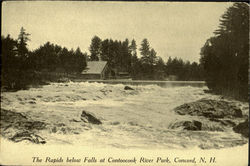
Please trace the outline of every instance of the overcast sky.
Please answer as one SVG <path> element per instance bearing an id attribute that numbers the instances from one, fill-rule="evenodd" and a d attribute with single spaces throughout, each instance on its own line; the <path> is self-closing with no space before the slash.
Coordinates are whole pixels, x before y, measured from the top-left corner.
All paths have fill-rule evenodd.
<path id="1" fill-rule="evenodd" d="M 22 25 L 30 35 L 31 40 L 27 46 L 32 50 L 49 41 L 62 46 L 75 49 L 79 46 L 83 53 L 88 51 L 92 36 L 97 35 L 102 39 L 111 38 L 114 40 L 136 39 L 138 49 L 143 38 L 149 39 L 150 46 L 156 50 L 158 56 L 161 56 L 165 61 L 169 57 L 179 57 L 185 60 L 194 61 L 199 61 L 200 54 L 200 49 L 208 38 L 212 36 L 214 31 L 218 26 L 220 17 L 232 3 L 224 2 L 206 2 L 208 3 L 182 2 L 108 2 L 56 1 L 39 1 L 7 2 L 2 2 L 2 35 L 6 36 L 7 34 L 16 39 Z"/>

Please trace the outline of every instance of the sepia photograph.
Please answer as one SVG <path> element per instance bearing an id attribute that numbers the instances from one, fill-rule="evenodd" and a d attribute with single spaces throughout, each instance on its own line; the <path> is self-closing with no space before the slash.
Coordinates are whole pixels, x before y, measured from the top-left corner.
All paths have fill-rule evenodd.
<path id="1" fill-rule="evenodd" d="M 249 125 L 249 4 L 242 2 L 201 2 L 105 1 L 3 1 L 2 5 L 1 34 L 1 99 L 0 142 L 0 165 L 137 165 L 156 166 L 160 165 L 187 166 L 248 166 Z"/>

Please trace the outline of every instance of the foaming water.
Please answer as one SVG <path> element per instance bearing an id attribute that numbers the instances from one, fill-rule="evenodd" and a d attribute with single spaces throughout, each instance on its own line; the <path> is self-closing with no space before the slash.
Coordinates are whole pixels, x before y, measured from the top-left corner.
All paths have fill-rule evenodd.
<path id="1" fill-rule="evenodd" d="M 204 149 L 213 149 L 229 147 L 245 144 L 248 141 L 240 135 L 235 133 L 230 129 L 226 129 L 222 132 L 209 130 L 203 131 L 186 131 L 178 129 L 171 129 L 170 126 L 177 121 L 190 120 L 198 120 L 207 125 L 207 128 L 216 128 L 215 124 L 205 118 L 190 116 L 182 116 L 175 113 L 173 109 L 178 106 L 185 103 L 195 101 L 204 98 L 219 99 L 219 96 L 203 93 L 206 88 L 204 83 L 176 83 L 163 82 L 157 83 L 149 82 L 143 83 L 139 82 L 131 83 L 124 83 L 131 86 L 134 90 L 124 90 L 124 84 L 121 82 L 110 82 L 109 84 L 100 82 L 70 82 L 68 83 L 53 83 L 40 88 L 34 88 L 22 91 L 2 93 L 2 108 L 8 109 L 23 113 L 32 119 L 42 121 L 48 124 L 47 130 L 40 131 L 40 135 L 45 138 L 48 145 L 60 144 L 81 145 L 99 147 L 103 148 L 110 147 L 126 149 L 131 148 L 135 148 L 150 149 L 154 148 L 159 149 L 171 148 L 176 149 L 186 149 L 196 147 Z M 94 125 L 82 123 L 80 118 L 83 110 L 88 111 L 95 114 L 103 123 L 102 125 Z M 247 110 L 247 103 L 239 103 Z"/>
<path id="2" fill-rule="evenodd" d="M 202 87 L 206 86 L 205 82 L 203 81 L 153 81 L 147 80 L 149 81 L 141 80 L 108 80 L 91 80 L 88 82 L 95 83 L 99 83 L 114 84 L 112 85 L 118 84 L 135 85 L 133 86 L 140 85 L 144 85 L 142 86 L 149 85 L 157 85 L 164 88 L 174 87 L 187 86 L 198 87 Z"/>

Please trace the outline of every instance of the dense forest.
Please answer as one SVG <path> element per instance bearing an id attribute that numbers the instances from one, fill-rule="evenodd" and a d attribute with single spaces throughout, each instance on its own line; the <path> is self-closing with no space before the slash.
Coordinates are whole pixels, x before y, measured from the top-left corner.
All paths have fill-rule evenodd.
<path id="1" fill-rule="evenodd" d="M 87 55 L 82 53 L 80 49 L 72 50 L 74 49 L 68 50 L 67 48 L 52 44 L 48 42 L 34 51 L 29 51 L 27 47 L 27 42 L 30 40 L 29 35 L 22 26 L 19 36 L 16 40 L 12 38 L 8 35 L 7 37 L 1 36 L 1 41 L 2 45 L 1 56 L 2 63 L 1 70 L 1 86 L 7 89 L 12 89 L 16 90 L 26 88 L 28 85 L 45 83 L 47 81 L 55 81 L 59 79 L 66 74 L 73 73 L 77 73 L 83 70 L 86 66 L 86 59 Z M 56 73 L 61 73 L 61 75 L 55 74 Z"/>
<path id="2" fill-rule="evenodd" d="M 222 16 L 220 20 L 220 24 L 218 29 L 214 32 L 215 36 L 209 38 L 201 50 L 201 54 L 200 63 L 204 68 L 205 78 L 207 84 L 210 89 L 215 92 L 221 94 L 234 97 L 234 98 L 248 100 L 248 81 L 249 59 L 249 8 L 248 4 L 244 3 L 234 3 Z"/>
<path id="3" fill-rule="evenodd" d="M 125 41 L 120 41 L 109 39 L 102 40 L 97 36 L 93 36 L 90 47 L 90 60 L 103 60 L 108 62 L 109 66 L 118 70 L 119 71 L 128 72 L 133 79 L 160 80 L 167 80 L 173 78 L 170 76 L 174 76 L 173 80 L 174 79 L 183 81 L 194 80 L 202 80 L 203 78 L 202 68 L 199 64 L 195 62 L 191 63 L 188 61 L 184 61 L 181 59 L 173 58 L 169 57 L 168 61 L 166 62 L 159 56 L 157 56 L 157 52 L 152 48 L 150 46 L 149 42 L 146 38 L 142 40 L 140 47 L 137 52 L 137 45 L 134 39 L 130 42 L 127 38 Z M 140 56 L 136 56 L 138 51 L 140 52 Z"/>

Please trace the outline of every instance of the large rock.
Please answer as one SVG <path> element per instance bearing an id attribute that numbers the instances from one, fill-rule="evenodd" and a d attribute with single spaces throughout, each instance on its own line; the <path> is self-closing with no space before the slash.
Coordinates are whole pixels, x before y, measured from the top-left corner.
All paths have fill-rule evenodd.
<path id="1" fill-rule="evenodd" d="M 43 139 L 43 138 L 36 134 L 35 134 L 38 130 L 42 130 L 46 128 L 46 124 L 43 122 L 31 120 L 21 113 L 3 109 L 1 109 L 1 122 L 0 120 L 1 135 L 11 140 L 11 141 L 18 142 L 25 140 L 38 144 L 42 143 L 43 144 L 47 142 Z"/>
<path id="2" fill-rule="evenodd" d="M 241 109 L 234 104 L 227 101 L 221 100 L 217 101 L 217 100 L 206 99 L 202 99 L 195 102 L 187 103 L 177 107 L 174 109 L 178 114 L 183 115 L 199 116 L 203 116 L 209 118 L 226 118 L 224 117 L 233 118 L 240 118 L 243 116 L 242 113 Z"/>
<path id="3" fill-rule="evenodd" d="M 125 86 L 124 89 L 125 90 L 135 90 L 129 86 Z"/>
<path id="4" fill-rule="evenodd" d="M 5 129 L 4 130 L 9 127 L 18 128 L 16 129 L 23 130 L 40 130 L 45 129 L 47 124 L 43 122 L 39 121 L 35 121 L 27 118 L 26 116 L 21 113 L 16 112 L 8 110 L 2 109 L 1 110 L 1 119 L 0 123 L 1 125 L 1 129 Z"/>
<path id="5" fill-rule="evenodd" d="M 81 120 L 86 123 L 88 123 L 97 124 L 98 125 L 103 123 L 99 120 L 99 119 L 95 117 L 95 115 L 89 112 L 83 110 L 81 116 Z"/>
<path id="6" fill-rule="evenodd" d="M 26 140 L 36 144 L 45 144 L 46 142 L 42 137 L 38 135 L 28 131 L 21 131 L 23 132 L 19 132 L 14 135 L 9 139 L 15 142 L 19 142 L 24 141 Z"/>
<path id="7" fill-rule="evenodd" d="M 237 133 L 239 133 L 243 135 L 243 136 L 248 138 L 249 136 L 249 120 L 248 119 L 244 121 L 245 122 L 240 123 L 234 127 L 233 126 L 233 130 Z"/>
<path id="8" fill-rule="evenodd" d="M 232 127 L 236 126 L 236 124 L 233 120 L 229 119 L 222 119 L 210 118 L 209 120 L 211 121 L 221 123 L 219 124 L 227 127 Z"/>
<path id="9" fill-rule="evenodd" d="M 202 123 L 198 121 L 194 120 L 192 121 L 183 121 L 177 122 L 170 126 L 171 129 L 181 128 L 185 130 L 200 131 L 202 128 Z"/>
<path id="10" fill-rule="evenodd" d="M 21 113 L 16 112 L 4 109 L 1 108 L 1 112 L 0 117 L 1 115 L 1 122 L 0 120 L 1 126 L 1 128 L 4 124 L 9 123 L 14 123 L 16 121 L 26 121 L 27 119 L 27 117 Z"/>

